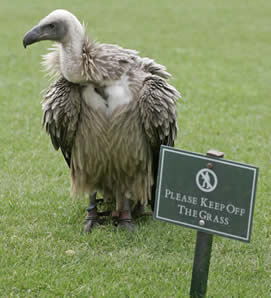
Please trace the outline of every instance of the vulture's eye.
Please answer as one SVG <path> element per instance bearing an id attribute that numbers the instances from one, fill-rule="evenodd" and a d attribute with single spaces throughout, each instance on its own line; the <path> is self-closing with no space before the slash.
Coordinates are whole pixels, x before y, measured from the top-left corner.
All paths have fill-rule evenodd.
<path id="1" fill-rule="evenodd" d="M 56 25 L 53 23 L 51 23 L 48 25 L 50 29 L 55 29 Z"/>

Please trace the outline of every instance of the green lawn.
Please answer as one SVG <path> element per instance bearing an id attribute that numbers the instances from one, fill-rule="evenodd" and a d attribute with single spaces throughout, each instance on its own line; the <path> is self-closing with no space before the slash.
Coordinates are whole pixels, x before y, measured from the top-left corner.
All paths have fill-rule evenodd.
<path id="1" fill-rule="evenodd" d="M 53 0 L 41 1 L 1 0 L 0 9 L 0 206 L 0 297 L 188 297 L 192 270 L 196 231 L 155 221 L 150 218 L 139 222 L 137 232 L 133 234 L 117 231 L 109 224 L 89 235 L 82 234 L 82 224 L 87 201 L 73 202 L 70 197 L 69 172 L 60 153 L 54 151 L 47 136 L 41 129 L 41 92 L 49 83 L 40 69 L 40 55 L 46 52 L 49 42 L 40 43 L 24 51 L 22 44 L 23 35 L 43 17 L 56 8 L 67 8 L 87 23 L 90 36 L 103 42 L 114 43 L 139 50 L 142 56 L 148 56 L 165 65 L 173 76 L 172 82 L 184 95 L 180 102 L 178 148 L 203 153 L 214 147 L 225 152 L 225 158 L 258 166 L 260 171 L 251 243 L 245 243 L 220 237 L 214 237 L 208 287 L 208 297 L 271 297 L 271 172 L 270 139 L 271 49 L 271 2 L 265 0 L 229 1 L 148 0 L 128 1 L 115 0 L 67 1 Z"/>

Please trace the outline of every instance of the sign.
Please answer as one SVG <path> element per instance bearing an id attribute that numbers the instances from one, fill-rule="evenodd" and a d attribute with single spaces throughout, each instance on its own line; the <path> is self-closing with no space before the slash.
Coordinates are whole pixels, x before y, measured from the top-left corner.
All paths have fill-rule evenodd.
<path id="1" fill-rule="evenodd" d="M 196 229 L 204 232 L 211 233 L 244 241 L 249 242 L 251 233 L 253 213 L 257 181 L 258 173 L 258 168 L 250 165 L 240 163 L 180 150 L 165 146 L 161 146 L 158 176 L 154 214 L 154 218 Z"/>

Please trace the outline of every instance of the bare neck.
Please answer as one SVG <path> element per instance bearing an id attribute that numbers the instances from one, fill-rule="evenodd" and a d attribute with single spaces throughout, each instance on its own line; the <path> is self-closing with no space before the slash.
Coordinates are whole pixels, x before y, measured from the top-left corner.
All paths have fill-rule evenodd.
<path id="1" fill-rule="evenodd" d="M 61 71 L 64 77 L 71 82 L 76 83 L 81 83 L 84 79 L 81 74 L 81 69 L 82 49 L 85 38 L 85 35 L 83 27 L 71 30 L 65 39 L 61 44 L 60 51 L 60 65 Z"/>

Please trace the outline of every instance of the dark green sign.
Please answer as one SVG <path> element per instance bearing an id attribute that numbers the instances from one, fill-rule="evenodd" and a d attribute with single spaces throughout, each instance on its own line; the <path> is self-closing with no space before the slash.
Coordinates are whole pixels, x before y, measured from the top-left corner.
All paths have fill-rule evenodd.
<path id="1" fill-rule="evenodd" d="M 162 145 L 160 153 L 159 171 L 157 185 L 154 218 L 196 229 L 202 231 L 249 242 L 251 233 L 254 204 L 256 189 L 258 172 L 258 168 L 249 165 L 180 150 Z"/>

